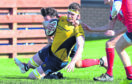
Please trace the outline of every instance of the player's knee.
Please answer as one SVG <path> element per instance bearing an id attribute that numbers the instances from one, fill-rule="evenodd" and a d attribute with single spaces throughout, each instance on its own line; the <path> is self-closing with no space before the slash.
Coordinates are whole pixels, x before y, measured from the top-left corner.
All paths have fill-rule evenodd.
<path id="1" fill-rule="evenodd" d="M 106 44 L 107 47 L 113 47 L 114 46 L 113 42 L 109 41 L 107 41 Z"/>
<path id="2" fill-rule="evenodd" d="M 110 40 L 109 42 L 108 40 L 106 43 L 107 46 L 110 46 L 111 44 Z"/>
<path id="3" fill-rule="evenodd" d="M 39 64 L 35 62 L 33 58 L 31 58 L 30 61 L 31 66 L 35 68 L 39 66 Z"/>
<path id="4" fill-rule="evenodd" d="M 81 68 L 82 67 L 82 63 L 83 62 L 80 61 L 76 62 L 75 67 L 77 68 Z"/>

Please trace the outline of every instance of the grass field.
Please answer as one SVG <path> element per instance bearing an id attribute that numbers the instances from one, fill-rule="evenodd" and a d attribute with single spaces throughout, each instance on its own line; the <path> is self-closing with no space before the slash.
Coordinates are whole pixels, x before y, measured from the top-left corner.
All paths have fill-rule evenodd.
<path id="1" fill-rule="evenodd" d="M 32 70 L 31 70 L 24 74 L 21 74 L 18 67 L 15 64 L 13 60 L 14 59 L 0 58 L 0 84 L 120 84 L 120 82 L 125 80 L 126 78 L 125 71 L 123 65 L 120 60 L 117 54 L 115 55 L 114 66 L 114 81 L 110 82 L 97 82 L 93 81 L 93 77 L 98 76 L 102 75 L 101 74 L 106 72 L 106 70 L 102 67 L 96 66 L 88 67 L 90 68 L 75 69 L 74 72 L 67 72 L 63 70 L 61 70 L 61 71 L 66 79 L 57 80 L 53 79 L 35 80 L 27 79 L 28 75 Z M 86 41 L 84 50 L 83 55 L 83 59 L 88 58 L 102 58 L 100 57 L 105 56 L 105 42 L 109 39 L 104 39 L 100 40 L 96 40 Z M 131 57 L 132 55 L 132 47 L 130 47 L 126 50 Z M 25 58 L 21 59 L 23 58 L 19 59 L 24 62 L 26 62 L 30 59 Z M 132 60 L 132 57 L 131 58 Z"/>

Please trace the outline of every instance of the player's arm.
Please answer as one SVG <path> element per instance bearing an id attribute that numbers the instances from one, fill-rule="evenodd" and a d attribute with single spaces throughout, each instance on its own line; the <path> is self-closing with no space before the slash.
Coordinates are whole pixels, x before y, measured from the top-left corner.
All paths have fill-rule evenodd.
<path id="1" fill-rule="evenodd" d="M 75 64 L 78 60 L 82 58 L 82 54 L 84 46 L 84 37 L 82 36 L 78 36 L 76 39 L 77 43 L 77 47 L 78 47 L 76 52 L 75 55 L 71 61 L 66 67 L 65 69 L 67 69 L 67 72 L 70 72 L 71 70 L 74 71 Z"/>
<path id="2" fill-rule="evenodd" d="M 80 59 L 81 59 L 84 46 L 84 41 L 85 43 L 84 36 L 79 36 L 76 38 L 77 46 L 78 47 L 74 57 L 73 58 L 71 62 L 75 62 L 75 64 L 77 60 Z"/>
<path id="3" fill-rule="evenodd" d="M 114 0 L 111 13 L 110 18 L 110 20 L 113 20 L 119 12 L 121 8 L 122 2 L 122 0 Z"/>
<path id="4" fill-rule="evenodd" d="M 128 30 L 126 29 L 128 28 L 124 27 L 121 29 L 116 31 L 110 30 L 105 33 L 105 35 L 110 36 L 117 36 L 121 34 L 122 34 Z"/>
<path id="5" fill-rule="evenodd" d="M 76 43 L 70 54 L 70 55 L 71 61 L 75 55 L 75 54 L 77 50 L 77 45 Z"/>
<path id="6" fill-rule="evenodd" d="M 91 28 L 91 32 L 103 32 L 109 29 L 109 24 L 99 27 Z"/>
<path id="7" fill-rule="evenodd" d="M 122 29 L 115 32 L 115 34 L 116 36 L 122 34 L 128 30 L 126 29 L 128 28 L 124 27 Z"/>
<path id="8" fill-rule="evenodd" d="M 104 25 L 104 26 L 92 28 L 92 27 L 83 23 L 82 22 L 83 29 L 84 27 L 87 31 L 94 32 L 103 32 L 107 30 L 112 30 L 113 29 L 116 22 L 116 19 L 112 20 L 109 20 L 108 24 Z"/>
<path id="9" fill-rule="evenodd" d="M 48 44 L 52 44 L 53 40 L 53 36 L 46 36 L 48 40 Z"/>

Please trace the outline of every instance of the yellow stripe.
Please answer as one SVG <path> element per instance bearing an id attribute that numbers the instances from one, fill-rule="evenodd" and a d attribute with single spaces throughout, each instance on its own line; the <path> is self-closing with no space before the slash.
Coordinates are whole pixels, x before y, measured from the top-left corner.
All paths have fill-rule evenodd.
<path id="1" fill-rule="evenodd" d="M 37 70 L 38 69 L 34 69 L 33 71 L 33 75 L 34 74 L 36 78 L 41 79 L 41 75 L 40 74 Z"/>
<path id="2" fill-rule="evenodd" d="M 33 67 L 37 67 L 40 66 L 36 63 L 35 62 L 33 59 L 33 58 L 30 59 L 31 65 L 35 66 Z"/>

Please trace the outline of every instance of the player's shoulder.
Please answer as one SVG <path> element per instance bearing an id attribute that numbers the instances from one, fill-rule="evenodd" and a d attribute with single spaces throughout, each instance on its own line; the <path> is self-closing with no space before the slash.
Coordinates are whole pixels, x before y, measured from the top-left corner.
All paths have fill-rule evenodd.
<path id="1" fill-rule="evenodd" d="M 59 17 L 59 20 L 67 20 L 67 17 L 66 16 L 63 16 Z"/>
<path id="2" fill-rule="evenodd" d="M 78 25 L 79 28 L 83 28 L 83 25 L 81 24 Z"/>

